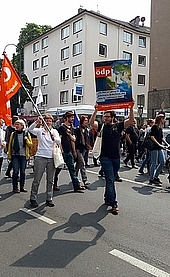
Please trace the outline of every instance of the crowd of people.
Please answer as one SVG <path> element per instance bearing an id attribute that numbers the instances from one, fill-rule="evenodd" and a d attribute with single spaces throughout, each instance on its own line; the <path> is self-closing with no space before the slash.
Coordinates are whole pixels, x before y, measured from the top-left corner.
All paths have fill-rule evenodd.
<path id="1" fill-rule="evenodd" d="M 8 155 L 9 163 L 5 175 L 6 178 L 12 178 L 13 193 L 28 192 L 25 188 L 26 172 L 27 163 L 32 155 L 33 159 L 33 166 L 34 176 L 30 193 L 30 205 L 34 208 L 38 207 L 38 191 L 43 174 L 46 172 L 46 205 L 50 207 L 54 207 L 53 198 L 53 191 L 60 190 L 59 181 L 59 175 L 62 169 L 59 167 L 55 168 L 53 157 L 53 152 L 54 144 L 58 144 L 61 149 L 65 164 L 68 170 L 72 183 L 74 192 L 83 193 L 90 184 L 86 171 L 89 166 L 89 150 L 93 148 L 95 141 L 98 136 L 102 136 L 102 141 L 100 157 L 97 159 L 93 157 L 93 166 L 99 166 L 99 175 L 105 178 L 105 184 L 104 201 L 106 205 L 111 206 L 112 213 L 116 213 L 119 211 L 115 185 L 115 181 L 122 181 L 119 175 L 120 163 L 121 154 L 124 157 L 123 162 L 126 167 L 137 168 L 140 174 L 145 174 L 145 165 L 148 171 L 150 184 L 160 185 L 162 182 L 159 176 L 165 164 L 165 158 L 164 151 L 170 146 L 163 136 L 162 129 L 166 120 L 164 111 L 159 112 L 155 119 L 149 119 L 138 128 L 134 117 L 133 108 L 133 104 L 130 110 L 129 118 L 119 122 L 116 117 L 116 113 L 112 110 L 104 111 L 102 122 L 96 120 L 99 105 L 95 104 L 93 113 L 90 118 L 86 115 L 81 115 L 79 127 L 74 128 L 73 124 L 75 115 L 73 111 L 69 111 L 64 114 L 62 120 L 57 119 L 55 126 L 52 115 L 48 114 L 37 118 L 37 120 L 31 124 L 27 124 L 24 119 L 20 119 L 18 116 L 14 115 L 12 119 L 12 125 L 6 127 L 2 118 L 0 120 L 0 171 L 3 163 L 4 152 Z M 148 132 L 154 144 L 153 150 L 146 149 L 143 143 Z M 136 163 L 140 163 L 140 167 L 137 167 Z M 81 182 L 79 179 L 79 174 L 81 177 Z"/>

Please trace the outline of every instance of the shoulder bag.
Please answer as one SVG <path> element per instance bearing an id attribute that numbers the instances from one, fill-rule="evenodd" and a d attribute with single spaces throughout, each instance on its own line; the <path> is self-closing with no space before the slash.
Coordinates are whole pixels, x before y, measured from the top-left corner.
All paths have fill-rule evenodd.
<path id="1" fill-rule="evenodd" d="M 97 157 L 98 159 L 101 153 L 102 140 L 102 136 L 104 124 L 103 124 L 100 131 L 100 136 L 97 136 L 93 147 L 92 152 L 93 157 L 97 159 Z"/>
<path id="2" fill-rule="evenodd" d="M 60 146 L 58 144 L 54 143 L 53 150 L 53 157 L 55 168 L 63 168 L 65 163 L 64 160 L 62 152 Z"/>

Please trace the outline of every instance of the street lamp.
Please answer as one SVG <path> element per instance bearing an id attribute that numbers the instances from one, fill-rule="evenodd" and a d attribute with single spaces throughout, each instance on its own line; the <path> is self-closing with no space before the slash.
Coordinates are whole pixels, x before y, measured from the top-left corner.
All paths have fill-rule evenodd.
<path id="1" fill-rule="evenodd" d="M 21 115 L 21 87 L 18 91 L 18 103 L 19 107 L 18 111 L 18 115 Z M 19 52 L 19 75 L 21 78 L 21 49 Z M 4 49 L 3 54 L 6 54 L 6 48 L 9 46 L 15 46 L 17 49 L 17 45 L 12 43 L 8 44 L 7 44 Z"/>

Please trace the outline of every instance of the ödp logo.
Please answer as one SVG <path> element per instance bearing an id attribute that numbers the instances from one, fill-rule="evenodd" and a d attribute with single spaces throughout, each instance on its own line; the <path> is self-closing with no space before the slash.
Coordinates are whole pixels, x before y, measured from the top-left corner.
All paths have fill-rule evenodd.
<path id="1" fill-rule="evenodd" d="M 99 66 L 101 67 L 96 67 L 95 70 L 95 78 L 101 78 L 111 76 L 111 66 Z"/>

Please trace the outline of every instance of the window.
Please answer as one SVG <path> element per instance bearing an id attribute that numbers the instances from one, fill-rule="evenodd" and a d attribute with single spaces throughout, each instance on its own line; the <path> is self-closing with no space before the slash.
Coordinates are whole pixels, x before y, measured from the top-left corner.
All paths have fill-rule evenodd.
<path id="1" fill-rule="evenodd" d="M 137 95 L 137 106 L 142 107 L 146 106 L 145 105 L 145 95 L 143 94 L 139 95 Z"/>
<path id="2" fill-rule="evenodd" d="M 60 77 L 61 81 L 63 81 L 70 79 L 69 78 L 69 68 L 67 68 L 62 70 L 61 71 L 61 79 Z"/>
<path id="3" fill-rule="evenodd" d="M 68 104 L 68 91 L 61 91 L 60 94 L 60 104 Z"/>
<path id="4" fill-rule="evenodd" d="M 79 20 L 73 23 L 73 34 L 74 34 L 82 30 L 83 24 L 83 23 L 82 19 Z"/>
<path id="5" fill-rule="evenodd" d="M 138 75 L 138 85 L 145 85 L 145 75 Z"/>
<path id="6" fill-rule="evenodd" d="M 61 30 L 61 39 L 65 39 L 65 38 L 69 37 L 70 27 L 71 26 L 68 26 L 62 29 Z"/>
<path id="7" fill-rule="evenodd" d="M 47 46 L 48 48 L 48 37 L 47 37 L 43 39 L 42 40 L 42 49 L 46 48 Z"/>
<path id="8" fill-rule="evenodd" d="M 35 70 L 39 69 L 39 59 L 38 59 L 34 61 L 33 62 L 33 70 Z"/>
<path id="9" fill-rule="evenodd" d="M 33 77 L 33 86 L 35 87 L 39 87 L 39 77 L 35 77 L 34 79 Z"/>
<path id="10" fill-rule="evenodd" d="M 146 47 L 146 37 L 139 36 L 139 47 L 147 48 Z"/>
<path id="11" fill-rule="evenodd" d="M 132 33 L 131 33 L 124 31 L 123 36 L 123 41 L 127 43 L 132 44 Z"/>
<path id="12" fill-rule="evenodd" d="M 65 47 L 67 48 L 61 49 L 61 60 L 64 60 L 69 58 L 69 47 Z"/>
<path id="13" fill-rule="evenodd" d="M 45 95 L 43 95 L 43 101 L 44 102 L 40 103 L 40 107 L 42 107 L 47 106 L 47 102 L 48 98 L 47 94 Z"/>
<path id="14" fill-rule="evenodd" d="M 106 57 L 107 57 L 107 46 L 103 44 L 99 44 L 99 55 Z"/>
<path id="15" fill-rule="evenodd" d="M 139 55 L 138 58 L 138 65 L 142 66 L 146 66 L 146 56 Z"/>
<path id="16" fill-rule="evenodd" d="M 73 56 L 78 55 L 82 53 L 82 42 L 78 42 L 80 43 L 73 44 Z"/>
<path id="17" fill-rule="evenodd" d="M 72 89 L 72 102 L 75 103 L 81 102 L 81 100 L 82 96 L 76 95 L 74 95 L 74 89 Z"/>
<path id="18" fill-rule="evenodd" d="M 42 105 L 47 105 L 48 103 L 48 95 L 46 94 L 47 95 L 43 95 L 43 101 Z"/>
<path id="19" fill-rule="evenodd" d="M 77 65 L 73 67 L 73 74 L 72 72 L 73 76 L 72 75 L 73 78 L 80 77 L 82 76 L 82 65 L 80 64 L 81 65 Z"/>
<path id="20" fill-rule="evenodd" d="M 107 24 L 102 22 L 100 22 L 100 27 L 99 25 L 100 30 L 100 34 L 107 35 Z"/>
<path id="21" fill-rule="evenodd" d="M 132 53 L 131 53 L 124 51 L 123 52 L 123 59 L 126 60 L 132 60 Z"/>
<path id="22" fill-rule="evenodd" d="M 42 67 L 44 67 L 48 66 L 48 56 L 44 56 L 46 57 L 42 57 L 42 62 L 41 60 Z"/>
<path id="23" fill-rule="evenodd" d="M 44 75 L 42 75 L 41 78 L 41 85 L 43 86 L 48 85 L 48 75 L 46 74 Z"/>
<path id="24" fill-rule="evenodd" d="M 33 53 L 40 51 L 39 50 L 39 42 L 37 42 L 33 44 Z"/>

